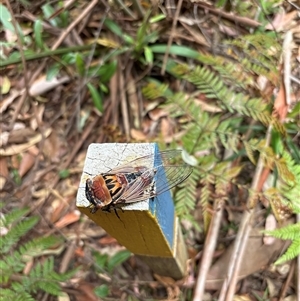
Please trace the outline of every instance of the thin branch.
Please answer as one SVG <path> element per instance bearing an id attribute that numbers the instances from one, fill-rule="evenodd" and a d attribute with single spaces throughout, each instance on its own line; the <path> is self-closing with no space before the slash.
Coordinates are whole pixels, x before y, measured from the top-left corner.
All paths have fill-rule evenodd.
<path id="1" fill-rule="evenodd" d="M 172 27 L 170 35 L 167 46 L 166 52 L 164 56 L 163 63 L 161 71 L 161 74 L 164 75 L 168 58 L 169 56 L 169 50 L 172 44 L 173 40 L 173 38 L 177 23 L 179 16 L 180 11 L 182 6 L 183 0 L 179 0 L 177 7 L 177 9 L 173 20 Z"/>
<path id="2" fill-rule="evenodd" d="M 205 284 L 208 272 L 210 268 L 212 261 L 217 242 L 217 238 L 223 214 L 223 204 L 215 200 L 215 205 L 213 218 L 210 224 L 209 230 L 206 237 L 200 268 L 198 274 L 196 286 L 194 294 L 193 301 L 203 300 L 205 289 Z"/>
<path id="3" fill-rule="evenodd" d="M 82 12 L 68 27 L 62 34 L 59 38 L 54 44 L 51 48 L 51 50 L 54 50 L 58 48 L 59 46 L 78 23 L 79 24 L 85 17 L 94 7 L 98 2 L 98 0 L 93 0 Z"/>
<path id="4" fill-rule="evenodd" d="M 290 74 L 291 76 L 291 71 L 292 43 L 293 36 L 291 30 L 285 34 L 285 36 L 283 44 L 283 52 L 282 50 L 283 56 L 283 66 L 284 70 L 283 75 L 283 79 L 285 94 L 286 103 L 289 109 L 291 109 L 291 96 L 290 98 L 291 92 L 291 85 L 290 80 L 291 82 Z"/>
<path id="5" fill-rule="evenodd" d="M 220 16 L 226 19 L 233 21 L 233 22 L 243 24 L 247 26 L 254 27 L 258 27 L 262 25 L 260 22 L 256 21 L 246 17 L 242 17 L 235 15 L 234 14 L 225 12 L 221 9 L 216 9 L 213 7 L 203 3 L 197 3 L 199 2 L 195 3 L 194 4 L 201 7 L 203 7 L 202 8 L 210 11 L 214 14 L 220 17 Z"/>
<path id="6" fill-rule="evenodd" d="M 247 207 L 251 209 L 245 211 L 234 246 L 230 261 L 228 268 L 227 274 L 222 287 L 219 297 L 218 301 L 232 301 L 235 290 L 242 259 L 245 248 L 249 235 L 252 225 L 251 226 L 253 216 L 255 212 L 255 208 L 251 208 L 252 198 L 250 195 L 247 201 Z M 262 157 L 260 156 L 253 179 L 251 187 L 251 191 L 256 191 L 259 184 L 259 182 L 264 166 Z M 272 126 L 269 126 L 268 131 L 266 135 L 266 146 L 270 144 Z"/>

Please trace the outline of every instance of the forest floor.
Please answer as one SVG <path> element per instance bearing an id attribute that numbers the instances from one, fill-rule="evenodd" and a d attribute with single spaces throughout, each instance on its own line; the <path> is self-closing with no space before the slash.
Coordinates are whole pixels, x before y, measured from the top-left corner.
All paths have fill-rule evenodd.
<path id="1" fill-rule="evenodd" d="M 76 208 L 76 198 L 88 146 L 92 143 L 107 143 L 158 142 L 166 148 L 182 146 L 181 139 L 188 116 L 179 116 L 161 107 L 162 101 L 147 99 L 143 93 L 148 77 L 166 83 L 170 89 L 188 95 L 195 92 L 190 83 L 184 83 L 168 71 L 169 64 L 180 61 L 194 65 L 192 51 L 230 59 L 232 55 L 225 40 L 234 40 L 260 30 L 278 38 L 280 44 L 288 43 L 290 50 L 290 71 L 295 80 L 291 84 L 289 94 L 293 103 L 300 99 L 299 85 L 300 37 L 299 8 L 294 1 L 254 4 L 249 1 L 240 1 L 234 8 L 230 2 L 224 4 L 202 1 L 179 1 L 174 8 L 171 2 L 157 3 L 153 7 L 151 2 L 109 2 L 93 0 L 89 2 L 79 1 L 52 2 L 40 1 L 29 4 L 25 1 L 4 1 L 2 5 L 2 58 L 0 79 L 2 96 L 0 105 L 1 117 L 0 181 L 4 215 L 19 208 L 27 208 L 26 216 L 39 216 L 39 221 L 17 245 L 37 237 L 62 237 L 59 243 L 31 258 L 19 275 L 26 278 L 37 262 L 43 262 L 52 255 L 56 272 L 63 273 L 77 269 L 67 281 L 60 281 L 65 297 L 55 297 L 44 291 L 31 292 L 36 300 L 149 300 L 192 300 L 195 291 L 206 233 L 204 229 L 207 221 L 203 216 L 199 202 L 200 182 L 194 201 L 193 222 L 182 218 L 183 230 L 189 256 L 189 269 L 187 277 L 179 281 L 153 274 L 144 263 L 127 253 L 119 243 Z M 275 267 L 273 264 L 289 245 L 284 241 L 262 242 L 261 229 L 265 229 L 267 213 L 265 208 L 260 207 L 255 216 L 255 222 L 259 227 L 251 230 L 234 290 L 234 300 L 300 300 L 299 287 L 297 292 L 297 274 L 296 261 L 290 261 Z M 245 202 L 238 202 L 246 196 L 240 195 L 226 202 L 220 222 L 221 228 L 218 234 L 213 259 L 202 296 L 203 300 L 222 300 L 220 290 L 224 281 L 237 232 L 247 208 Z M 252 95 L 257 94 L 256 86 L 266 84 L 265 95 L 275 95 L 272 90 L 282 91 L 279 80 L 276 87 L 272 79 L 278 75 L 270 74 L 265 77 L 252 73 Z M 196 96 L 204 111 L 219 112 L 220 107 L 213 105 L 203 93 Z M 254 169 L 248 168 L 243 176 L 247 183 L 254 177 Z M 283 53 L 275 67 L 279 73 L 284 73 L 282 65 L 285 59 Z M 177 45 L 180 53 L 172 52 L 171 45 Z M 286 107 L 278 109 L 279 114 L 286 114 Z M 18 26 L 23 35 L 13 33 Z M 234 54 L 242 60 L 243 52 Z M 267 222 L 274 223 L 274 215 Z M 10 281 L 18 281 L 13 275 Z M 268 52 L 276 51 L 270 47 Z"/>

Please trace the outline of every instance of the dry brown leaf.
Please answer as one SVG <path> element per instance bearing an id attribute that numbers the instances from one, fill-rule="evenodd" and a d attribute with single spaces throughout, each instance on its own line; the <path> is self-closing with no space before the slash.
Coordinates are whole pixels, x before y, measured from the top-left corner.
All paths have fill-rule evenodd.
<path id="1" fill-rule="evenodd" d="M 151 128 L 152 122 L 149 118 L 144 118 L 144 120 L 142 120 L 142 129 L 144 133 L 148 133 L 149 132 Z"/>
<path id="2" fill-rule="evenodd" d="M 58 301 L 69 301 L 71 300 L 69 295 L 65 292 L 61 292 L 59 296 L 57 298 Z"/>
<path id="3" fill-rule="evenodd" d="M 79 257 L 83 258 L 85 255 L 85 253 L 83 247 L 79 246 L 75 249 L 75 250 L 74 254 L 78 257 Z"/>
<path id="4" fill-rule="evenodd" d="M 5 177 L 1 176 L 0 176 L 0 190 L 4 190 L 3 189 L 7 181 L 7 179 Z"/>
<path id="5" fill-rule="evenodd" d="M 57 136 L 57 132 L 55 131 L 53 131 L 45 141 L 44 144 L 43 153 L 46 157 L 51 159 L 52 162 L 59 162 L 59 140 Z"/>
<path id="6" fill-rule="evenodd" d="M 283 86 L 281 83 L 280 89 L 277 95 L 274 105 L 274 114 L 275 112 L 276 116 L 279 116 L 279 120 L 282 121 L 284 120 L 286 116 L 288 111 L 288 107 L 286 103 L 285 91 Z"/>
<path id="7" fill-rule="evenodd" d="M 11 156 L 11 162 L 10 160 L 11 166 L 9 167 L 13 167 L 11 168 L 18 170 L 20 163 L 19 157 L 18 155 L 15 155 Z"/>
<path id="8" fill-rule="evenodd" d="M 0 176 L 7 178 L 9 175 L 9 173 L 7 165 L 7 159 L 2 157 L 0 159 Z"/>
<path id="9" fill-rule="evenodd" d="M 95 295 L 94 290 L 94 286 L 86 282 L 82 282 L 78 285 L 77 289 L 76 298 L 77 301 L 99 301 L 99 298 Z"/>
<path id="10" fill-rule="evenodd" d="M 35 160 L 36 160 L 36 156 L 29 152 L 26 152 L 22 157 L 19 167 L 18 172 L 21 178 L 31 169 L 34 164 Z"/>
<path id="11" fill-rule="evenodd" d="M 161 121 L 161 133 L 164 140 L 164 141 L 168 141 L 168 140 L 173 133 L 173 128 L 171 122 L 172 121 L 168 118 L 162 118 Z"/>
<path id="12" fill-rule="evenodd" d="M 130 108 L 131 115 L 133 120 L 133 122 L 132 124 L 137 128 L 141 127 L 140 126 L 139 109 L 139 102 L 137 93 L 137 89 L 135 81 L 130 74 L 130 78 L 127 79 L 127 83 L 126 88 L 128 97 L 128 101 Z"/>
<path id="13" fill-rule="evenodd" d="M 286 249 L 288 245 L 282 240 L 276 239 L 275 243 L 269 246 L 263 244 L 262 240 L 262 236 L 260 233 L 260 229 L 252 229 L 251 233 L 246 246 L 241 265 L 241 268 L 239 272 L 238 279 L 241 279 L 267 266 L 272 258 L 275 260 L 274 254 L 282 252 Z M 232 244 L 215 263 L 211 268 L 208 274 L 205 287 L 209 290 L 216 290 L 220 289 L 222 285 L 227 274 L 227 270 L 233 248 Z"/>
<path id="14" fill-rule="evenodd" d="M 60 229 L 65 227 L 73 223 L 78 221 L 80 219 L 80 215 L 81 215 L 79 210 L 75 210 L 72 212 L 67 214 L 56 223 L 54 224 L 56 228 Z"/>
<path id="15" fill-rule="evenodd" d="M 41 134 L 38 134 L 31 138 L 28 142 L 24 144 L 20 144 L 12 145 L 4 149 L 5 148 L 1 148 L 0 151 L 0 156 L 11 156 L 17 154 L 19 154 L 23 152 L 32 146 L 36 144 L 42 140 L 44 135 L 44 138 L 47 138 L 50 134 L 52 130 L 53 129 L 50 128 L 46 129 L 42 136 Z"/>
<path id="16" fill-rule="evenodd" d="M 165 276 L 162 276 L 154 273 L 154 275 L 155 279 L 156 279 L 162 284 L 166 287 L 168 286 L 172 286 L 176 284 L 176 282 L 173 278 Z"/>
<path id="17" fill-rule="evenodd" d="M 1 159 L 0 157 L 0 190 L 2 190 L 5 185 L 6 182 L 9 175 L 9 173 L 7 165 L 7 159 L 2 157 Z"/>
<path id="18" fill-rule="evenodd" d="M 282 26 L 283 20 L 284 20 L 285 12 L 284 10 L 280 9 L 278 13 L 275 16 L 273 21 L 272 21 L 267 25 L 265 27 L 266 30 L 274 30 L 278 31 Z"/>
<path id="19" fill-rule="evenodd" d="M 113 237 L 108 235 L 104 237 L 103 237 L 98 240 L 100 244 L 105 245 L 115 244 L 118 243 L 116 239 Z"/>
<path id="20" fill-rule="evenodd" d="M 168 115 L 167 112 L 160 108 L 154 108 L 153 110 L 149 111 L 149 113 L 148 114 L 151 119 L 155 121 L 159 120 L 159 119 Z"/>
<path id="21" fill-rule="evenodd" d="M 156 101 L 145 101 L 143 102 L 144 108 L 144 114 L 148 113 L 157 107 L 160 103 L 157 99 Z"/>
<path id="22" fill-rule="evenodd" d="M 0 76 L 0 87 L 1 91 L 0 89 L 2 95 L 6 94 L 10 91 L 11 85 L 11 83 L 8 77 L 6 76 Z"/>
<path id="23" fill-rule="evenodd" d="M 154 277 L 161 283 L 165 286 L 167 290 L 168 298 L 167 300 L 178 300 L 179 297 L 181 293 L 180 289 L 177 283 L 173 278 L 159 275 L 158 274 L 154 274 Z"/>
<path id="24" fill-rule="evenodd" d="M 252 301 L 251 297 L 249 295 L 245 294 L 241 295 L 236 295 L 234 296 L 233 301 Z"/>
<path id="25" fill-rule="evenodd" d="M 167 143 L 172 143 L 172 142 L 180 140 L 186 133 L 186 131 L 183 131 L 179 132 L 175 134 L 168 137 L 166 137 L 164 142 Z"/>
<path id="26" fill-rule="evenodd" d="M 36 134 L 36 132 L 30 128 L 25 126 L 24 124 L 18 124 L 22 127 L 21 128 L 13 129 L 10 133 L 8 141 L 8 144 L 18 144 L 25 143 Z"/>
<path id="27" fill-rule="evenodd" d="M 275 17 L 273 21 L 265 27 L 268 30 L 284 31 L 286 31 L 290 29 L 295 26 L 296 20 L 294 23 L 293 21 L 296 17 L 297 19 L 298 12 L 295 10 L 291 11 L 291 12 L 286 14 L 283 10 L 280 10 L 280 11 Z"/>
<path id="28" fill-rule="evenodd" d="M 291 295 L 283 299 L 283 301 L 299 301 L 298 297 L 294 294 L 295 295 Z"/>
<path id="29" fill-rule="evenodd" d="M 47 80 L 46 75 L 43 75 L 34 82 L 31 86 L 29 90 L 29 94 L 32 96 L 37 96 L 49 91 L 60 85 L 61 85 L 70 81 L 70 79 L 68 76 L 64 76 L 60 78 L 55 77 L 50 80 Z"/>
<path id="30" fill-rule="evenodd" d="M 29 259 L 31 260 L 28 260 L 29 258 L 27 259 L 28 261 L 27 261 L 25 266 L 23 270 L 23 274 L 26 275 L 28 275 L 32 269 L 34 265 L 34 261 L 33 258 L 33 257 Z"/>
<path id="31" fill-rule="evenodd" d="M 36 109 L 36 113 L 34 115 L 30 120 L 30 128 L 34 130 L 36 130 L 37 129 L 39 125 L 43 123 L 43 116 L 45 109 L 45 105 L 43 104 L 39 104 Z"/>
<path id="32" fill-rule="evenodd" d="M 146 135 L 142 132 L 138 130 L 132 128 L 130 132 L 132 138 L 138 141 L 146 141 L 147 139 Z"/>
<path id="33" fill-rule="evenodd" d="M 265 230 L 269 231 L 277 229 L 276 228 L 277 222 L 275 216 L 273 214 L 269 214 L 266 219 L 265 228 Z M 274 243 L 276 239 L 277 238 L 268 235 L 264 235 L 263 240 L 264 244 L 266 245 L 270 245 Z"/>
<path id="34" fill-rule="evenodd" d="M 0 147 L 6 146 L 7 145 L 10 133 L 6 131 L 4 133 L 3 131 L 0 135 Z"/>
<path id="35" fill-rule="evenodd" d="M 35 191 L 32 192 L 32 196 L 35 198 L 45 198 L 49 196 L 50 194 L 49 188 L 45 188 Z M 18 196 L 21 197 L 22 197 L 22 195 Z"/>
<path id="36" fill-rule="evenodd" d="M 257 191 L 261 192 L 270 174 L 271 170 L 269 168 L 265 167 L 261 173 L 258 184 L 257 185 Z"/>
<path id="37" fill-rule="evenodd" d="M 207 47 L 211 46 L 209 44 L 203 35 L 198 29 L 199 28 L 195 29 L 191 26 L 191 23 L 196 23 L 192 20 L 188 18 L 182 17 L 178 19 L 186 30 L 187 30 L 195 41 L 196 42 L 201 45 L 207 46 Z M 185 33 L 182 33 L 183 37 Z M 187 38 L 190 35 L 186 35 Z"/>
<path id="38" fill-rule="evenodd" d="M 122 46 L 119 43 L 112 39 L 106 38 L 100 38 L 96 39 L 90 39 L 85 41 L 89 44 L 93 44 L 96 43 L 103 46 L 115 49 L 119 48 Z"/>
<path id="39" fill-rule="evenodd" d="M 281 288 L 277 286 L 276 283 L 274 283 L 273 279 L 271 279 L 268 277 L 266 277 L 266 279 L 269 295 L 270 298 L 274 298 L 274 297 L 278 296 L 280 289 Z"/>
<path id="40" fill-rule="evenodd" d="M 220 24 L 219 27 L 221 32 L 226 34 L 226 35 L 234 37 L 238 36 L 239 33 L 237 31 L 234 27 L 232 27 Z"/>
<path id="41" fill-rule="evenodd" d="M 51 194 L 57 198 L 51 203 L 52 213 L 50 220 L 53 223 L 57 222 L 65 211 L 65 209 L 69 207 L 70 206 L 70 202 L 73 201 L 74 197 L 74 193 L 73 192 L 71 199 L 70 197 L 66 197 L 66 195 L 65 193 L 63 197 L 56 189 L 51 189 Z"/>
<path id="42" fill-rule="evenodd" d="M 66 202 L 62 201 L 60 198 L 52 201 L 51 206 L 52 210 L 53 210 L 51 214 L 50 221 L 53 223 L 57 222 L 61 217 L 63 212 L 67 205 Z"/>

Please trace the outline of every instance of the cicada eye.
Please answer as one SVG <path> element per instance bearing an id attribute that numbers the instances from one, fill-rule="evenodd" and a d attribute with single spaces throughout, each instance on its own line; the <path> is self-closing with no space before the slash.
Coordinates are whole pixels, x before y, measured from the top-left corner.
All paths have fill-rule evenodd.
<path id="1" fill-rule="evenodd" d="M 88 179 L 86 181 L 85 193 L 86 197 L 90 203 L 94 203 L 94 194 L 92 188 L 92 184 L 93 184 L 92 180 Z"/>

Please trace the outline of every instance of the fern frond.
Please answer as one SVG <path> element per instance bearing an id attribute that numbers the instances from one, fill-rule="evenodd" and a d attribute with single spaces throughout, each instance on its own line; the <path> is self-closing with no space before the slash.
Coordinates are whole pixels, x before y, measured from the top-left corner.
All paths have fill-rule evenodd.
<path id="1" fill-rule="evenodd" d="M 202 187 L 200 197 L 200 203 L 202 207 L 203 216 L 204 222 L 204 226 L 205 232 L 207 232 L 211 218 L 211 214 L 209 210 L 208 209 L 210 208 L 210 204 L 209 202 L 211 199 L 211 185 L 209 182 L 211 181 L 202 181 L 204 180 L 201 181 Z"/>
<path id="2" fill-rule="evenodd" d="M 282 164 L 286 164 L 286 170 L 289 172 L 285 172 L 284 175 L 280 174 L 281 177 L 283 181 L 279 184 L 279 189 L 281 193 L 285 198 L 288 202 L 295 213 L 300 213 L 300 199 L 299 195 L 300 187 L 300 165 L 298 164 L 294 161 L 289 153 L 283 150 L 282 155 Z"/>
<path id="3" fill-rule="evenodd" d="M 23 262 L 18 253 L 17 256 L 15 254 L 11 255 L 7 255 L 4 259 L 0 260 L 1 278 L 1 283 L 6 283 L 10 278 L 13 273 L 17 273 L 23 270 L 25 266 L 25 263 Z"/>
<path id="4" fill-rule="evenodd" d="M 176 212 L 179 217 L 187 216 L 190 212 L 194 210 L 196 201 L 196 188 L 198 183 L 197 182 L 199 175 L 197 170 L 194 170 L 193 172 L 187 180 L 179 186 L 179 190 L 176 192 L 174 202 L 175 200 L 175 206 Z"/>
<path id="5" fill-rule="evenodd" d="M 271 169 L 273 169 L 275 164 L 275 161 L 278 160 L 278 159 L 271 147 L 267 146 L 265 140 L 258 141 L 257 139 L 252 139 L 249 141 L 244 143 L 247 153 L 248 154 L 252 157 L 253 157 L 253 153 L 254 151 L 258 151 L 260 156 L 263 161 L 265 166 Z M 252 160 L 254 158 L 251 158 L 251 162 Z"/>
<path id="6" fill-rule="evenodd" d="M 294 258 L 300 254 L 300 238 L 293 240 L 291 244 L 287 250 L 275 263 L 277 265 L 284 263 L 286 261 L 290 260 Z"/>
<path id="7" fill-rule="evenodd" d="M 41 255 L 43 251 L 48 249 L 54 245 L 56 244 L 60 244 L 61 240 L 56 237 L 52 236 L 47 236 L 49 237 L 39 237 L 32 240 L 23 245 L 19 248 L 18 252 L 23 258 L 41 256 Z"/>
<path id="8" fill-rule="evenodd" d="M 185 67 L 184 73 L 179 73 L 182 72 L 182 66 L 181 65 L 180 68 L 173 70 L 177 71 L 179 76 L 181 76 L 188 81 L 194 84 L 199 90 L 199 92 L 204 93 L 207 98 L 216 99 L 220 101 L 223 105 L 223 109 L 227 109 L 230 113 L 236 112 L 250 117 L 261 122 L 266 125 L 270 124 L 272 120 L 270 113 L 267 109 L 267 105 L 262 98 L 255 98 L 249 99 L 249 94 L 235 93 L 230 89 L 225 86 L 221 78 L 216 74 L 205 67 L 197 67 L 191 70 Z"/>
<path id="9" fill-rule="evenodd" d="M 277 69 L 279 57 L 281 52 L 281 46 L 278 42 L 276 38 L 272 36 L 255 32 L 254 34 L 244 35 L 231 40 L 227 40 L 225 43 L 233 49 L 232 53 L 236 53 L 237 46 L 242 53 L 244 57 L 241 63 L 244 69 L 250 72 L 255 73 L 259 75 L 263 75 L 269 79 L 272 83 L 277 84 L 279 79 L 279 73 Z M 238 55 L 234 58 L 238 61 L 240 61 L 241 53 L 238 52 Z"/>
<path id="10" fill-rule="evenodd" d="M 268 234 L 274 237 L 286 240 L 293 240 L 300 239 L 300 223 L 295 224 L 289 225 L 288 225 L 284 227 L 270 231 L 264 231 L 264 233 Z"/>
<path id="11" fill-rule="evenodd" d="M 42 263 L 38 263 L 30 272 L 28 276 L 23 278 L 20 284 L 22 286 L 14 287 L 17 292 L 21 288 L 24 290 L 32 292 L 36 292 L 40 290 L 44 291 L 52 295 L 58 296 L 61 292 L 61 288 L 59 282 L 65 280 L 66 278 L 64 275 L 58 274 L 54 271 L 54 261 L 53 257 L 49 257 Z"/>
<path id="12" fill-rule="evenodd" d="M 295 175 L 289 170 L 288 166 L 284 157 L 282 157 L 278 160 L 275 160 L 275 165 L 278 171 L 279 175 L 284 182 L 290 186 L 291 186 L 295 185 L 296 181 Z"/>
<path id="13" fill-rule="evenodd" d="M 2 256 L 0 260 L 0 266 L 1 272 L 0 283 L 2 286 L 10 284 L 10 289 L 0 291 L 0 298 L 4 300 L 34 300 L 30 293 L 36 293 L 39 289 L 53 295 L 59 295 L 61 291 L 60 282 L 67 280 L 72 276 L 75 270 L 64 274 L 59 274 L 54 271 L 54 262 L 53 257 L 47 259 L 43 262 L 37 264 L 32 268 L 30 273 L 24 277 L 19 281 L 13 281 L 10 277 L 14 274 L 20 273 L 24 268 L 27 261 L 33 257 L 43 255 L 44 251 L 48 249 L 56 243 L 61 243 L 58 239 L 53 236 L 36 238 L 20 246 L 18 250 L 10 250 L 16 248 L 15 244 L 36 225 L 39 220 L 38 216 L 25 218 L 21 215 L 27 214 L 27 209 L 22 210 L 17 209 L 3 216 L 2 222 L 9 230 L 7 234 L 1 238 L 1 252 Z"/>
<path id="14" fill-rule="evenodd" d="M 14 300 L 15 301 L 35 301 L 35 300 L 30 294 L 23 290 L 23 291 L 16 292 L 16 291 L 9 289 L 3 289 L 3 287 L 0 291 L 0 300 L 5 300 L 10 301 Z"/>
<path id="15" fill-rule="evenodd" d="M 162 97 L 169 97 L 167 96 L 171 94 L 171 92 L 169 89 L 168 91 L 168 85 L 164 84 L 160 84 L 156 81 L 155 80 L 151 80 L 147 85 L 143 87 L 142 92 L 144 95 L 146 97 L 150 99 L 156 99 Z"/>
<path id="16" fill-rule="evenodd" d="M 229 60 L 222 57 L 216 56 L 206 55 L 204 60 L 203 62 L 204 64 L 212 66 L 212 67 L 220 76 L 226 85 L 231 86 L 229 85 L 234 85 L 244 90 L 249 86 L 253 86 L 254 84 L 253 79 L 250 77 L 248 75 L 239 63 L 234 62 L 230 62 Z"/>
<path id="17" fill-rule="evenodd" d="M 292 209 L 289 202 L 286 201 L 286 200 L 277 188 L 273 187 L 271 187 L 263 192 L 263 197 L 267 199 L 271 205 L 272 211 L 274 214 L 276 218 L 280 222 L 284 220 L 292 214 Z"/>
<path id="18" fill-rule="evenodd" d="M 18 222 L 19 220 L 24 219 L 25 216 L 29 213 L 29 209 L 27 208 L 17 208 L 5 214 L 5 218 L 1 219 L 0 220 L 0 226 L 6 227 L 10 227 L 14 222 L 14 224 Z"/>
<path id="19" fill-rule="evenodd" d="M 292 242 L 285 253 L 275 262 L 276 265 L 281 264 L 286 261 L 290 260 L 300 255 L 300 223 L 296 223 L 298 224 L 289 225 L 282 228 L 271 231 L 263 231 L 265 234 L 278 238 L 286 240 L 292 240 Z"/>
<path id="20" fill-rule="evenodd" d="M 24 235 L 36 225 L 39 219 L 38 217 L 30 217 L 26 219 L 25 219 L 12 227 L 6 235 L 1 237 L 0 244 L 0 254 L 4 254 L 8 253 L 12 246 Z"/>
<path id="21" fill-rule="evenodd" d="M 17 273 L 23 270 L 25 266 L 26 262 L 35 256 L 41 256 L 43 251 L 50 248 L 55 244 L 59 242 L 58 238 L 51 236 L 47 237 L 43 237 L 34 239 L 28 242 L 24 245 L 20 246 L 19 250 L 15 251 L 11 254 L 7 254 L 0 262 L 1 271 L 5 281 L 10 278 L 13 273 Z"/>

